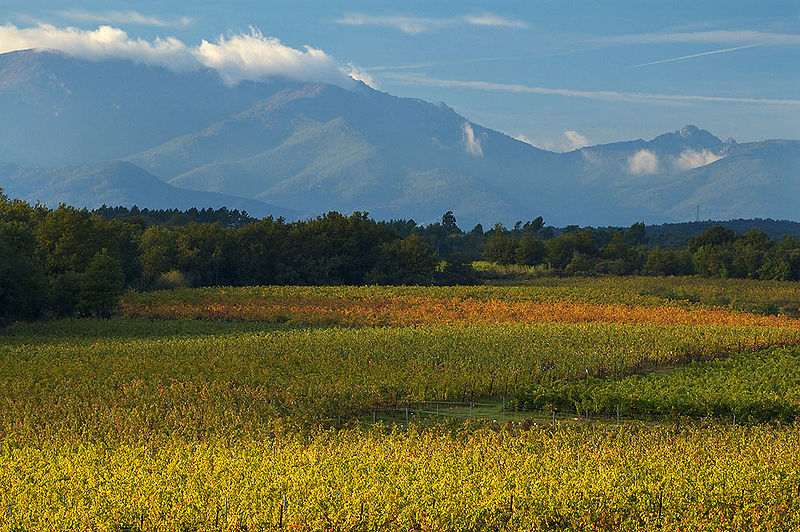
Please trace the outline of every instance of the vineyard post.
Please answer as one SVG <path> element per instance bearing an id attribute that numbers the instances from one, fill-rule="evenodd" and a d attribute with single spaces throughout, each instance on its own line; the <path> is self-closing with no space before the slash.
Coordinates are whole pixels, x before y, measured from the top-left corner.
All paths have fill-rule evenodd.
<path id="1" fill-rule="evenodd" d="M 659 500 L 658 513 L 657 517 L 659 522 L 660 522 L 661 518 L 663 503 L 663 488 L 661 488 L 659 492 Z"/>
<path id="2" fill-rule="evenodd" d="M 279 521 L 278 528 L 283 528 L 283 518 L 285 510 L 286 502 L 286 497 L 285 493 L 283 494 L 282 503 L 280 508 Z"/>
<path id="3" fill-rule="evenodd" d="M 553 408 L 552 413 L 552 425 L 555 426 L 555 411 Z"/>
<path id="4" fill-rule="evenodd" d="M 405 408 L 405 413 L 406 421 L 407 427 L 409 423 L 409 409 L 407 405 Z"/>
<path id="5" fill-rule="evenodd" d="M 374 408 L 372 411 L 372 421 L 374 425 L 376 422 L 376 411 Z"/>
<path id="6" fill-rule="evenodd" d="M 439 410 L 440 408 L 440 403 L 437 402 L 436 405 L 436 412 L 437 418 L 440 414 Z"/>
<path id="7" fill-rule="evenodd" d="M 473 404 L 471 400 L 470 402 L 469 417 L 472 418 L 473 412 Z"/>
<path id="8" fill-rule="evenodd" d="M 620 415 L 619 404 L 617 404 L 616 407 L 616 419 L 618 425 L 620 422 Z"/>

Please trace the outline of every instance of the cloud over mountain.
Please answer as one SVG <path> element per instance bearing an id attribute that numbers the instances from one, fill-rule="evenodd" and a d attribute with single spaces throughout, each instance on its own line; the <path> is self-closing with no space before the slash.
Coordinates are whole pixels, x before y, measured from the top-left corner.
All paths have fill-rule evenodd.
<path id="1" fill-rule="evenodd" d="M 122 29 L 102 24 L 95 30 L 83 30 L 75 27 L 59 28 L 48 23 L 29 28 L 20 28 L 12 24 L 0 26 L 0 53 L 26 49 L 47 49 L 56 50 L 84 59 L 94 60 L 115 59 L 129 59 L 139 63 L 182 71 L 213 67 L 228 84 L 235 84 L 244 80 L 259 81 L 271 76 L 283 76 L 303 82 L 324 82 L 348 88 L 354 85 L 349 73 L 357 71 L 352 65 L 342 66 L 322 50 L 309 46 L 297 49 L 284 45 L 278 38 L 265 36 L 257 29 L 251 28 L 250 33 L 220 36 L 214 41 L 203 40 L 199 46 L 190 46 L 175 37 L 157 38 L 151 41 L 131 37 Z"/>
<path id="2" fill-rule="evenodd" d="M 659 167 L 659 163 L 658 156 L 651 151 L 642 149 L 628 158 L 628 168 L 630 173 L 636 175 L 649 174 L 653 174 L 657 172 Z"/>
<path id="3" fill-rule="evenodd" d="M 689 170 L 710 164 L 722 158 L 722 154 L 717 154 L 708 149 L 702 150 L 697 150 L 687 149 L 676 158 L 674 164 L 679 171 Z"/>

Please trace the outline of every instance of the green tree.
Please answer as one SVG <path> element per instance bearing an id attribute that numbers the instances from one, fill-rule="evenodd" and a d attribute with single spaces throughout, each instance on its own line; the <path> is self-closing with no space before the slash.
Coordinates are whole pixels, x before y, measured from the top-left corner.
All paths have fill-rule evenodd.
<path id="1" fill-rule="evenodd" d="M 109 255 L 106 249 L 102 249 L 93 258 L 82 276 L 80 286 L 80 299 L 78 305 L 78 309 L 82 314 L 103 317 L 109 317 L 117 305 L 124 288 L 124 272 L 118 259 Z"/>
<path id="2" fill-rule="evenodd" d="M 98 217 L 93 217 L 87 210 L 61 205 L 56 210 L 49 211 L 37 228 L 37 239 L 40 250 L 44 253 L 46 270 L 49 275 L 56 275 L 68 271 L 83 272 L 96 253 L 108 245 L 106 238 L 101 226 L 104 221 Z"/>
<path id="3" fill-rule="evenodd" d="M 456 219 L 452 211 L 448 211 L 442 216 L 442 220 L 441 224 L 444 230 L 449 234 L 460 234 L 461 232 L 457 224 Z"/>
<path id="4" fill-rule="evenodd" d="M 486 259 L 501 264 L 506 265 L 515 263 L 517 258 L 517 252 L 518 242 L 510 235 L 508 235 L 504 227 L 501 223 L 497 223 L 483 246 L 483 254 Z"/>
<path id="5" fill-rule="evenodd" d="M 399 239 L 380 245 L 377 262 L 367 277 L 368 282 L 376 284 L 403 285 L 428 285 L 433 283 L 436 267 L 439 261 L 433 249 L 422 241 L 418 235 L 413 234 L 403 239 Z"/>
<path id="6" fill-rule="evenodd" d="M 544 243 L 537 239 L 529 232 L 525 232 L 520 239 L 516 254 L 516 262 L 520 264 L 532 266 L 541 264 L 545 257 L 547 252 Z"/>
<path id="7" fill-rule="evenodd" d="M 0 222 L 0 292 L 0 323 L 16 320 L 35 318 L 42 314 L 46 297 L 47 283 L 43 265 L 36 254 L 35 238 L 32 232 L 20 221 Z"/>

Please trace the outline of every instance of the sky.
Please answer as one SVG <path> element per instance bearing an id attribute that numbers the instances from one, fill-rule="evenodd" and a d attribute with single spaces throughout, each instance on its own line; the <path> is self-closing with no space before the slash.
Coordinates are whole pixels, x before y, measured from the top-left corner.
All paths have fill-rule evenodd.
<path id="1" fill-rule="evenodd" d="M 54 48 L 91 58 L 124 56 L 177 69 L 194 68 L 198 65 L 217 68 L 228 83 L 280 74 L 303 80 L 341 83 L 350 75 L 393 95 L 445 102 L 473 122 L 492 128 L 545 149 L 565 151 L 587 145 L 650 137 L 691 124 L 740 142 L 777 138 L 800 139 L 800 3 L 796 0 L 767 2 L 739 1 L 532 1 L 528 2 L 412 1 L 399 2 L 268 0 L 171 2 L 143 0 L 81 0 L 4 0 L 0 9 L 0 52 L 33 47 Z"/>

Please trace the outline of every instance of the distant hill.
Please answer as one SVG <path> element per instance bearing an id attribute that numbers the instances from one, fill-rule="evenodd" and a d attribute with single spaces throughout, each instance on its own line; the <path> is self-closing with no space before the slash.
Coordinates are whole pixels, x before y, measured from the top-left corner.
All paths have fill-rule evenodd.
<path id="1" fill-rule="evenodd" d="M 646 233 L 648 240 L 648 245 L 675 246 L 684 245 L 691 237 L 696 236 L 713 226 L 722 226 L 739 233 L 745 233 L 753 229 L 763 231 L 774 239 L 780 239 L 786 236 L 800 238 L 800 223 L 786 220 L 760 219 L 738 219 L 734 220 L 717 221 L 710 220 L 646 226 Z"/>
<path id="2" fill-rule="evenodd" d="M 136 206 L 143 208 L 158 209 L 204 207 L 219 208 L 225 206 L 231 209 L 246 210 L 251 216 L 262 217 L 271 215 L 296 218 L 299 213 L 267 204 L 256 200 L 235 197 L 216 193 L 182 189 L 163 182 L 135 165 L 120 161 L 99 164 L 49 168 L 45 167 L 19 167 L 0 163 L 0 185 L 7 196 L 23 199 L 32 203 L 40 202 L 54 208 L 63 203 L 81 208 L 85 207 L 91 209 L 106 205 Z"/>
<path id="3" fill-rule="evenodd" d="M 211 71 L 179 73 L 126 61 L 87 61 L 52 52 L 24 51 L 0 55 L 0 160 L 15 164 L 14 181 L 0 181 L 0 187 L 35 192 L 35 184 L 25 185 L 21 176 L 35 176 L 48 202 L 102 198 L 108 204 L 132 205 L 142 197 L 161 202 L 163 198 L 184 198 L 175 208 L 196 201 L 252 201 L 251 209 L 268 203 L 300 216 L 315 216 L 326 211 L 368 211 L 376 219 L 411 218 L 427 224 L 452 209 L 462 226 L 530 220 L 540 215 L 551 225 L 627 225 L 638 220 L 655 223 L 694 219 L 698 207 L 706 218 L 800 218 L 797 205 L 800 179 L 800 141 L 773 140 L 744 144 L 723 140 L 693 125 L 654 138 L 588 147 L 564 154 L 545 151 L 469 121 L 444 104 L 396 97 L 354 82 L 351 89 L 318 83 L 300 83 L 280 78 L 228 87 Z M 122 159 L 146 172 L 134 174 L 130 166 L 107 167 L 102 173 L 95 164 Z M 109 178 L 108 167 L 127 176 L 126 187 Z M 51 180 L 45 180 L 41 171 L 29 167 L 46 167 Z M 191 195 L 187 190 L 203 191 L 207 196 Z"/>

